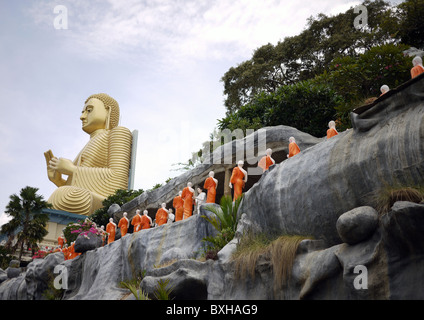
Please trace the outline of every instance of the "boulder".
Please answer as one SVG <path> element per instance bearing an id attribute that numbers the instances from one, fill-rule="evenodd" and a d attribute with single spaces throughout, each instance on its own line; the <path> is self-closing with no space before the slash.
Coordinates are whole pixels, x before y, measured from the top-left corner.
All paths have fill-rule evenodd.
<path id="1" fill-rule="evenodd" d="M 9 266 L 6 270 L 7 277 L 10 279 L 18 277 L 21 274 L 20 263 L 18 260 L 12 260 L 9 262 Z"/>
<path id="2" fill-rule="evenodd" d="M 102 240 L 102 236 L 91 233 L 90 233 L 86 236 L 80 234 L 75 241 L 75 246 L 74 244 L 75 252 L 79 253 L 83 253 L 90 250 L 93 250 L 102 246 L 103 241 Z"/>
<path id="3" fill-rule="evenodd" d="M 110 216 L 108 217 L 113 217 L 114 214 L 121 211 L 121 207 L 117 204 L 113 204 L 108 208 L 107 213 Z"/>
<path id="4" fill-rule="evenodd" d="M 10 279 L 18 277 L 21 273 L 21 269 L 19 268 L 8 267 L 6 270 L 7 276 Z"/>
<path id="5" fill-rule="evenodd" d="M 377 227 L 378 223 L 378 212 L 374 208 L 367 206 L 363 206 L 349 211 L 341 215 L 338 219 L 336 223 L 336 227 L 339 235 L 343 242 L 353 245 L 366 239 L 371 236 Z"/>

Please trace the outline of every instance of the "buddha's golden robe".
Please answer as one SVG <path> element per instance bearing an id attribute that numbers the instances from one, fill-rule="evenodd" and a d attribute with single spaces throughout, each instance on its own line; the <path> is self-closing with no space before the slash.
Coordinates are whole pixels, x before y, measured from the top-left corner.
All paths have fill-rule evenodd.
<path id="1" fill-rule="evenodd" d="M 73 175 L 68 177 L 66 184 L 55 190 L 47 201 L 52 204 L 54 209 L 61 210 L 83 215 L 87 215 L 102 207 L 102 201 L 110 195 L 114 194 L 117 189 L 127 189 L 131 152 L 132 135 L 128 128 L 122 127 L 116 127 L 110 130 L 104 130 L 91 136 L 89 141 L 76 158 L 73 163 L 78 167 Z"/>

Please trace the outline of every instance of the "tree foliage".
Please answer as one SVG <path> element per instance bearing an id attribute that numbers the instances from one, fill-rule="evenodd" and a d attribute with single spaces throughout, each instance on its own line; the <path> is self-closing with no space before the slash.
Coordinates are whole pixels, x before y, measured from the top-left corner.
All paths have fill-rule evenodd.
<path id="1" fill-rule="evenodd" d="M 281 86 L 292 84 L 296 82 L 313 78 L 327 70 L 334 59 L 343 56 L 357 56 L 375 46 L 399 42 L 396 31 L 399 27 L 400 16 L 390 7 L 389 3 L 382 0 L 364 2 L 368 13 L 368 25 L 362 29 L 356 29 L 352 23 L 357 15 L 352 8 L 343 13 L 333 16 L 328 16 L 322 13 L 315 17 L 309 18 L 306 28 L 298 35 L 285 38 L 274 46 L 269 43 L 255 50 L 251 59 L 243 62 L 227 71 L 221 79 L 224 85 L 225 104 L 227 115 L 234 112 L 244 105 L 250 103 L 260 92 L 273 93 Z"/>
<path id="2" fill-rule="evenodd" d="M 338 127 L 343 130 L 350 126 L 349 113 L 352 109 L 364 103 L 367 98 L 380 96 L 380 86 L 385 84 L 393 88 L 408 80 L 411 66 L 411 58 L 405 57 L 403 52 L 410 47 L 402 43 L 422 45 L 421 35 L 424 12 L 423 0 L 408 0 L 392 8 L 387 1 L 378 0 L 362 2 L 367 9 L 368 23 L 359 29 L 355 28 L 353 22 L 358 15 L 353 8 L 334 16 L 322 14 L 310 18 L 304 31 L 296 36 L 288 37 L 274 45 L 268 43 L 255 51 L 251 59 L 231 69 L 220 79 L 224 83 L 225 105 L 227 110 L 225 118 L 218 120 L 218 129 L 258 129 L 262 127 L 285 124 L 316 136 L 324 136 L 328 121 L 332 118 L 337 121 Z M 421 14 L 417 15 L 414 9 Z"/>
<path id="3" fill-rule="evenodd" d="M 403 43 L 419 48 L 424 48 L 424 0 L 408 0 L 410 1 L 405 1 L 398 5 L 396 13 L 399 24 L 397 35 Z"/>
<path id="4" fill-rule="evenodd" d="M 335 117 L 335 108 L 341 101 L 341 96 L 329 85 L 320 84 L 310 80 L 305 80 L 292 85 L 281 86 L 275 93 L 262 93 L 256 96 L 254 100 L 249 104 L 242 107 L 236 112 L 219 121 L 219 126 L 221 130 L 227 128 L 234 131 L 243 121 L 245 126 L 254 129 L 266 126 L 273 126 L 282 124 L 295 127 L 300 130 L 316 136 L 323 136 L 327 128 L 328 122 Z"/>
<path id="5" fill-rule="evenodd" d="M 107 212 L 109 208 L 112 204 L 117 204 L 120 206 L 130 201 L 144 192 L 144 189 L 134 190 L 127 190 L 119 189 L 112 195 L 106 198 L 102 203 L 103 207 L 95 211 L 89 218 L 99 226 L 103 225 L 105 227 L 108 223 L 110 217 Z"/>
<path id="6" fill-rule="evenodd" d="M 14 253 L 19 247 L 19 260 L 20 260 L 23 252 L 24 246 L 35 248 L 37 245 L 47 234 L 46 226 L 49 219 L 47 213 L 42 213 L 42 209 L 52 207 L 43 198 L 43 196 L 37 194 L 38 188 L 30 187 L 28 186 L 21 189 L 19 195 L 15 194 L 10 196 L 10 201 L 6 207 L 5 213 L 9 215 L 12 219 L 1 227 L 1 234 L 5 234 L 10 238 L 7 245 Z M 14 246 L 11 245 L 13 239 L 17 240 Z"/>

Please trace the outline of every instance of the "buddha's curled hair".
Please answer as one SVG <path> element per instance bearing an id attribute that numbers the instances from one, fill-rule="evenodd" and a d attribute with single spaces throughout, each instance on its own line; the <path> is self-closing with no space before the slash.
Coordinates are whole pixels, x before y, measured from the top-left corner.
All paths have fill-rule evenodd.
<path id="1" fill-rule="evenodd" d="M 105 108 L 109 110 L 109 118 L 107 122 L 107 126 L 106 129 L 112 129 L 118 126 L 120 113 L 119 106 L 118 102 L 113 98 L 107 94 L 103 93 L 97 93 L 99 94 L 94 94 L 90 96 L 86 99 L 85 104 L 88 100 L 92 98 L 96 98 L 103 102 L 105 106 Z"/>

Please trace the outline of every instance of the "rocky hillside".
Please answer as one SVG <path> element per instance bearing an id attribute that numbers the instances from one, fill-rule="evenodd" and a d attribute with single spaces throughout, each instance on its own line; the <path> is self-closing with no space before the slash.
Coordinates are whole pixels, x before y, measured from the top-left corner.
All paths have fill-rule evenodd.
<path id="1" fill-rule="evenodd" d="M 25 273 L 6 271 L 0 274 L 0 299 L 42 299 L 55 267 L 59 265 L 66 271 L 68 286 L 63 295 L 63 299 L 134 299 L 128 290 L 119 286 L 120 281 L 133 279 L 142 273 L 143 277 L 140 287 L 146 292 L 152 294 L 159 280 L 168 280 L 174 288 L 173 294 L 176 299 L 424 299 L 424 204 L 411 201 L 395 201 L 384 208 L 377 201 L 384 190 L 396 187 L 424 186 L 424 74 L 381 97 L 372 104 L 355 110 L 352 114 L 353 128 L 329 140 L 318 139 L 292 158 L 279 162 L 257 180 L 246 193 L 239 211 L 240 219 L 236 238 L 220 251 L 217 260 L 199 260 L 204 248 L 203 237 L 214 236 L 214 229 L 198 215 L 182 221 L 128 235 L 110 244 L 84 253 L 75 259 L 64 261 L 60 253 L 48 255 L 45 259 L 32 262 Z M 263 234 L 301 236 L 308 239 L 299 241 L 294 248 L 294 257 L 278 247 L 258 255 L 248 272 L 243 273 L 232 256 L 237 244 L 248 233 L 254 237 Z M 161 201 L 167 192 L 175 192 L 172 184 L 158 191 L 126 205 L 135 208 Z M 189 174 L 179 182 L 208 174 L 209 168 Z M 202 208 L 202 214 L 210 214 Z M 292 264 L 285 263 L 292 258 Z"/>

